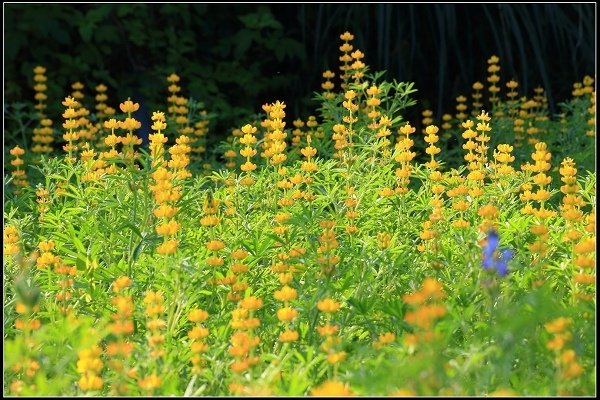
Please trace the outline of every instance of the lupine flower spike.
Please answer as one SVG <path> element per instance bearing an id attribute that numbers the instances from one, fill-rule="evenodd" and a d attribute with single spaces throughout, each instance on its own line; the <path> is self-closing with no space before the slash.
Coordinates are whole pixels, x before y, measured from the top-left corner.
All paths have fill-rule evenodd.
<path id="1" fill-rule="evenodd" d="M 508 249 L 498 250 L 499 241 L 499 237 L 497 232 L 491 229 L 488 233 L 485 244 L 483 248 L 483 254 L 482 267 L 486 270 L 495 270 L 501 278 L 506 275 L 508 271 L 507 263 L 515 256 L 512 250 Z"/>

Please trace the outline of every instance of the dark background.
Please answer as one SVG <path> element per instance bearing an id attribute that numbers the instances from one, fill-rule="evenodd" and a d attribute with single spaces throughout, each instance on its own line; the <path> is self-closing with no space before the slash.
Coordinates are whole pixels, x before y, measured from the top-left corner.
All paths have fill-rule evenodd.
<path id="1" fill-rule="evenodd" d="M 115 107 L 129 96 L 146 104 L 151 111 L 166 109 L 166 76 L 174 71 L 181 76 L 182 94 L 203 101 L 207 110 L 215 113 L 211 134 L 222 138 L 251 114 L 259 112 L 262 104 L 279 100 L 286 101 L 289 120 L 315 114 L 316 103 L 311 100 L 314 91 L 320 91 L 321 74 L 326 68 L 338 73 L 340 34 L 347 30 L 355 35 L 354 46 L 365 53 L 365 61 L 372 71 L 387 70 L 386 79 L 416 82 L 418 104 L 405 117 L 416 122 L 424 108 L 431 107 L 438 118 L 444 112 L 454 113 L 455 99 L 458 94 L 470 95 L 472 83 L 477 80 L 485 83 L 487 60 L 493 53 L 500 57 L 502 87 L 511 78 L 519 80 L 521 93 L 531 96 L 534 87 L 541 84 L 546 90 L 552 112 L 556 111 L 558 103 L 570 97 L 573 82 L 595 73 L 595 4 L 211 4 L 8 4 L 4 4 L 4 103 L 33 100 L 33 68 L 37 65 L 47 66 L 49 105 L 48 114 L 56 120 L 62 111 L 61 100 L 71 92 L 70 84 L 78 80 L 86 85 L 86 97 L 92 107 L 93 89 L 98 83 L 108 84 L 109 105 Z"/>

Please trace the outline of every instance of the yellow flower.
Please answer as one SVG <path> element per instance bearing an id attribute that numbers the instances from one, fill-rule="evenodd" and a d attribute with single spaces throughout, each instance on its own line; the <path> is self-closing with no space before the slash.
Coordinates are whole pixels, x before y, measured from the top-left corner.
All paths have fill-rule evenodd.
<path id="1" fill-rule="evenodd" d="M 150 320 L 146 325 L 149 330 L 158 330 L 162 329 L 166 327 L 166 323 L 164 320 L 160 319 L 153 319 L 155 320 Z"/>
<path id="2" fill-rule="evenodd" d="M 65 107 L 72 108 L 76 108 L 80 105 L 79 104 L 73 97 L 67 96 L 63 102 L 62 103 Z"/>
<path id="3" fill-rule="evenodd" d="M 152 390 L 159 387 L 161 383 L 161 379 L 155 374 L 153 374 L 149 376 L 138 381 L 140 388 L 148 390 Z"/>
<path id="4" fill-rule="evenodd" d="M 475 82 L 472 86 L 473 89 L 477 91 L 483 89 L 484 86 L 483 85 L 481 82 Z"/>
<path id="5" fill-rule="evenodd" d="M 279 341 L 284 343 L 288 342 L 292 342 L 298 340 L 300 334 L 296 331 L 287 330 L 285 331 L 279 335 Z"/>
<path id="6" fill-rule="evenodd" d="M 340 35 L 340 39 L 344 41 L 350 41 L 354 39 L 354 35 L 347 31 Z"/>
<path id="7" fill-rule="evenodd" d="M 491 205 L 485 205 L 481 207 L 480 207 L 478 211 L 478 215 L 486 219 L 496 219 L 498 216 L 499 212 L 495 206 Z"/>
<path id="8" fill-rule="evenodd" d="M 250 269 L 249 268 L 247 265 L 239 263 L 238 263 L 231 265 L 231 270 L 234 274 L 238 274 L 246 272 Z"/>
<path id="9" fill-rule="evenodd" d="M 208 336 L 209 332 L 207 328 L 197 326 L 193 328 L 188 332 L 188 336 L 191 340 L 202 339 Z"/>
<path id="10" fill-rule="evenodd" d="M 165 122 L 161 121 L 156 121 L 152 124 L 151 128 L 152 130 L 159 131 L 166 129 L 167 126 Z"/>
<path id="11" fill-rule="evenodd" d="M 257 165 L 249 161 L 246 162 L 240 166 L 240 169 L 245 172 L 254 171 L 257 167 Z"/>
<path id="12" fill-rule="evenodd" d="M 580 256 L 574 260 L 574 265 L 584 269 L 590 269 L 595 268 L 595 259 L 590 257 Z"/>
<path id="13" fill-rule="evenodd" d="M 317 306 L 319 310 L 323 312 L 330 313 L 338 311 L 341 305 L 341 304 L 337 302 L 330 298 L 327 298 L 323 300 L 318 302 Z"/>
<path id="14" fill-rule="evenodd" d="M 55 245 L 53 241 L 51 240 L 47 240 L 49 241 L 43 241 L 38 244 L 38 248 L 42 251 L 44 252 L 48 252 L 52 251 L 55 247 Z"/>
<path id="15" fill-rule="evenodd" d="M 46 68 L 42 66 L 36 66 L 33 70 L 34 74 L 42 75 L 46 73 Z"/>
<path id="16" fill-rule="evenodd" d="M 10 150 L 10 154 L 17 157 L 23 155 L 25 152 L 25 150 L 21 148 L 17 145 Z"/>
<path id="17" fill-rule="evenodd" d="M 595 275 L 587 274 L 576 274 L 574 277 L 574 281 L 577 283 L 591 285 L 595 285 L 596 281 L 596 277 Z"/>
<path id="18" fill-rule="evenodd" d="M 207 349 L 208 351 L 208 344 L 200 342 L 193 342 L 191 346 L 191 349 L 193 353 L 198 353 L 205 352 Z"/>
<path id="19" fill-rule="evenodd" d="M 119 106 L 122 112 L 126 113 L 130 113 L 135 112 L 139 109 L 140 106 L 139 103 L 135 103 L 130 100 L 126 100 L 126 101 L 122 103 L 121 102 Z"/>
<path id="20" fill-rule="evenodd" d="M 546 330 L 550 333 L 554 333 L 554 334 L 563 332 L 572 322 L 572 320 L 568 318 L 562 317 L 560 317 L 544 325 Z"/>
<path id="21" fill-rule="evenodd" d="M 394 342 L 396 338 L 395 334 L 391 332 L 387 332 L 379 336 L 378 340 L 374 343 L 374 347 L 378 348 L 385 344 L 388 344 Z"/>
<path id="22" fill-rule="evenodd" d="M 575 245 L 573 249 L 575 253 L 580 254 L 590 253 L 595 251 L 595 237 L 593 237 L 584 240 L 576 245 Z"/>
<path id="23" fill-rule="evenodd" d="M 167 77 L 167 81 L 172 83 L 179 82 L 180 78 L 179 76 L 174 73 L 173 73 Z"/>
<path id="24" fill-rule="evenodd" d="M 256 144 L 257 140 L 257 138 L 251 134 L 245 134 L 244 136 L 239 139 L 241 144 L 247 145 L 251 145 Z"/>
<path id="25" fill-rule="evenodd" d="M 497 64 L 499 61 L 499 57 L 495 55 L 493 55 L 487 60 L 488 64 Z"/>
<path id="26" fill-rule="evenodd" d="M 214 226 L 220 223 L 220 218 L 216 216 L 212 215 L 209 215 L 202 218 L 201 218 L 200 222 L 202 226 Z"/>
<path id="27" fill-rule="evenodd" d="M 249 310 L 255 310 L 261 308 L 263 305 L 263 300 L 254 296 L 250 296 L 246 298 L 245 298 L 240 302 L 240 306 L 244 309 Z"/>
<path id="28" fill-rule="evenodd" d="M 383 197 L 387 197 L 392 196 L 395 192 L 394 190 L 388 187 L 386 187 L 379 191 L 379 195 Z"/>
<path id="29" fill-rule="evenodd" d="M 426 127 L 425 131 L 427 135 L 436 135 L 439 130 L 440 129 L 436 126 L 434 125 L 430 125 Z"/>
<path id="30" fill-rule="evenodd" d="M 444 292 L 442 284 L 436 280 L 432 278 L 426 278 L 423 282 L 421 292 L 426 298 L 431 297 L 436 300 L 443 299 L 447 294 Z"/>
<path id="31" fill-rule="evenodd" d="M 351 396 L 355 394 L 350 390 L 347 384 L 337 381 L 332 380 L 328 380 L 323 383 L 319 386 L 311 390 L 311 396 L 316 396 L 320 397 L 327 396 Z"/>
<path id="32" fill-rule="evenodd" d="M 357 94 L 356 95 L 356 91 L 352 90 L 349 90 L 345 92 L 344 96 L 347 100 L 351 100 L 355 98 Z"/>
<path id="33" fill-rule="evenodd" d="M 339 363 L 344 360 L 346 356 L 346 352 L 342 351 L 341 352 L 335 353 L 329 353 L 327 356 L 327 361 L 331 364 L 335 364 Z"/>
<path id="34" fill-rule="evenodd" d="M 257 128 L 249 124 L 245 124 L 241 129 L 244 134 L 248 134 L 252 135 L 256 133 L 257 132 Z"/>
<path id="35" fill-rule="evenodd" d="M 308 146 L 302 149 L 301 150 L 302 155 L 303 155 L 308 158 L 316 155 L 317 151 L 316 149 L 310 146 Z"/>
<path id="36" fill-rule="evenodd" d="M 275 291 L 274 296 L 274 298 L 278 300 L 283 302 L 296 299 L 297 297 L 297 291 L 294 289 L 288 286 L 284 286 L 281 290 Z"/>
<path id="37" fill-rule="evenodd" d="M 574 378 L 582 374 L 584 372 L 583 368 L 577 363 L 575 362 L 571 364 L 563 371 L 562 376 L 565 380 L 566 379 Z"/>
<path id="38" fill-rule="evenodd" d="M 67 108 L 63 114 L 62 113 L 63 118 L 68 119 L 74 118 L 78 116 L 78 112 L 73 108 Z"/>
<path id="39" fill-rule="evenodd" d="M 174 240 L 170 240 L 158 246 L 157 251 L 158 254 L 174 254 L 176 250 L 178 245 L 178 241 Z"/>
<path id="40" fill-rule="evenodd" d="M 162 303 L 163 301 L 163 293 L 160 291 L 154 292 L 156 291 L 148 290 L 143 301 L 145 304 L 154 303 Z"/>
<path id="41" fill-rule="evenodd" d="M 155 121 L 165 122 L 166 120 L 164 112 L 153 112 L 153 114 L 151 118 L 154 122 Z"/>
<path id="42" fill-rule="evenodd" d="M 223 249 L 225 245 L 223 241 L 217 240 L 212 240 L 208 242 L 206 246 L 208 250 L 217 252 L 218 251 Z"/>
<path id="43" fill-rule="evenodd" d="M 245 157 L 249 158 L 255 156 L 257 152 L 256 150 L 250 147 L 246 147 L 241 150 L 240 149 L 240 154 L 244 157 Z"/>
<path id="44" fill-rule="evenodd" d="M 206 263 L 210 266 L 219 267 L 217 266 L 222 266 L 224 263 L 224 259 L 221 258 L 216 256 L 211 256 L 207 258 Z"/>
<path id="45" fill-rule="evenodd" d="M 80 388 L 85 391 L 90 390 L 98 390 L 102 388 L 103 384 L 103 379 L 93 374 L 88 373 L 82 376 L 78 382 Z"/>
<path id="46" fill-rule="evenodd" d="M 158 218 L 171 218 L 178 212 L 179 208 L 164 204 L 163 204 L 153 211 L 153 214 Z"/>
<path id="47" fill-rule="evenodd" d="M 335 77 L 335 73 L 329 70 L 326 70 L 326 71 L 322 73 L 322 77 L 326 79 L 331 79 Z"/>
<path id="48" fill-rule="evenodd" d="M 247 257 L 249 254 L 248 252 L 242 249 L 237 249 L 231 253 L 231 257 L 236 260 L 241 260 Z"/>
<path id="49" fill-rule="evenodd" d="M 298 315 L 298 311 L 294 309 L 291 307 L 286 307 L 279 309 L 277 312 L 277 316 L 280 321 L 290 321 L 294 319 Z"/>
<path id="50" fill-rule="evenodd" d="M 171 236 L 177 233 L 180 229 L 182 225 L 174 220 L 172 220 L 168 222 L 157 226 L 156 229 L 157 234 L 158 234 L 162 236 Z"/>
<path id="51" fill-rule="evenodd" d="M 134 118 L 129 118 L 129 117 L 124 120 L 119 122 L 119 126 L 121 129 L 128 130 L 135 130 L 140 128 L 142 123 Z"/>
<path id="52" fill-rule="evenodd" d="M 407 135 L 409 135 L 415 132 L 416 130 L 416 128 L 412 127 L 408 122 L 407 124 L 399 129 L 400 133 Z"/>
<path id="53" fill-rule="evenodd" d="M 441 150 L 440 148 L 433 145 L 431 145 L 427 147 L 425 152 L 430 155 L 440 154 Z M 429 165 L 430 168 L 434 168 L 438 164 L 435 162 L 430 164 Z"/>
<path id="54" fill-rule="evenodd" d="M 548 229 L 545 225 L 541 224 L 537 224 L 530 227 L 530 232 L 538 236 L 543 236 L 547 234 L 548 233 Z"/>

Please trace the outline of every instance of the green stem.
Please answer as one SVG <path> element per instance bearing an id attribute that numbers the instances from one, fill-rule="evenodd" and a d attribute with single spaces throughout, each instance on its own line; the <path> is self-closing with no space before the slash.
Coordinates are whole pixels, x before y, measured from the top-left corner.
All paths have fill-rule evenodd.
<path id="1" fill-rule="evenodd" d="M 130 233 L 129 248 L 128 270 L 129 278 L 134 279 L 132 274 L 133 270 L 133 255 L 134 251 L 133 246 L 133 239 L 134 233 L 132 229 Z M 133 211 L 133 215 L 131 221 L 134 226 L 136 221 L 137 215 L 137 208 L 138 201 L 137 188 L 135 188 L 133 184 L 133 179 L 130 183 L 130 187 L 133 193 L 134 200 Z"/>
<path id="2" fill-rule="evenodd" d="M 172 333 L 175 323 L 178 319 L 181 314 L 182 310 L 181 304 L 180 299 L 181 301 L 180 278 L 179 274 L 177 271 L 175 282 L 174 292 L 175 294 L 174 302 L 175 304 L 175 308 L 171 307 L 169 309 L 167 327 L 167 334 L 172 335 Z"/>

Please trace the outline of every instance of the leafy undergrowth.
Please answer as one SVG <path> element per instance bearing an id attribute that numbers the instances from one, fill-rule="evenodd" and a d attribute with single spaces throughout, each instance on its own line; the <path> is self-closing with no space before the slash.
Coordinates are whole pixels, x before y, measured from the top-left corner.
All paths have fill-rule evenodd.
<path id="1" fill-rule="evenodd" d="M 185 123 L 155 111 L 149 147 L 139 149 L 131 114 L 139 105 L 127 101 L 120 105 L 124 115 L 105 120 L 95 140 L 81 139 L 84 126 L 77 122 L 79 102 L 66 98 L 65 154 L 38 157 L 13 148 L 14 170 L 30 174 L 17 173 L 5 182 L 4 237 L 4 391 L 13 395 L 420 395 L 593 395 L 595 391 L 595 175 L 593 140 L 588 122 L 595 107 L 595 92 L 583 91 L 565 105 L 561 118 L 547 118 L 542 102 L 495 99 L 490 113 L 477 110 L 441 129 L 428 122 L 420 135 L 400 114 L 411 105 L 412 84 L 382 82 L 380 74 L 368 75 L 366 66 L 354 63 L 347 73 L 345 90 L 320 93 L 320 120 L 294 121 L 295 129 L 285 128 L 285 103 L 263 105 L 264 113 L 236 131 L 231 140 L 221 145 L 229 164 L 210 172 L 200 160 L 190 156 L 190 137 L 180 133 Z"/>

